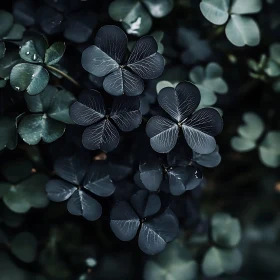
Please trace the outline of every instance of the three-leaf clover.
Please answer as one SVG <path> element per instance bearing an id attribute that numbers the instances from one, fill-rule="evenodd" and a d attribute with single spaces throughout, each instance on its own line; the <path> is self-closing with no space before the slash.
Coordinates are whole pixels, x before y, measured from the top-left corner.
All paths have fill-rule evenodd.
<path id="1" fill-rule="evenodd" d="M 258 13 L 262 8 L 262 1 L 260 0 L 245 1 L 243 0 L 203 0 L 200 4 L 200 9 L 205 18 L 215 25 L 224 25 L 228 21 L 225 31 L 227 37 L 230 42 L 236 46 L 241 47 L 246 45 L 251 46 L 257 46 L 260 42 L 260 32 L 259 28 L 257 24 L 252 18 L 246 15 L 251 14 Z"/>
<path id="2" fill-rule="evenodd" d="M 141 250 L 147 254 L 153 255 L 162 251 L 168 242 L 173 241 L 177 235 L 179 230 L 178 220 L 174 214 L 170 209 L 166 209 L 163 213 L 158 213 L 161 208 L 161 199 L 155 194 L 149 194 L 149 192 L 145 190 L 140 190 L 130 198 L 130 202 L 124 201 L 119 202 L 111 211 L 111 217 L 110 226 L 115 235 L 122 241 L 130 241 L 135 237 L 140 227 L 138 242 L 138 244 Z"/>
<path id="3" fill-rule="evenodd" d="M 221 116 L 214 108 L 204 108 L 194 112 L 200 102 L 200 93 L 197 87 L 193 84 L 189 82 L 182 82 L 177 85 L 176 88 L 167 87 L 161 90 L 158 95 L 158 100 L 159 104 L 169 115 L 172 119 L 160 116 L 153 116 L 148 122 L 146 128 L 146 132 L 150 140 L 150 144 L 155 151 L 161 153 L 169 153 L 176 145 L 180 130 L 182 130 L 186 141 L 190 148 L 196 152 L 202 154 L 208 154 L 213 152 L 216 147 L 216 142 L 214 137 L 222 131 L 223 123 Z"/>
<path id="4" fill-rule="evenodd" d="M 24 96 L 29 110 L 33 113 L 26 116 L 19 122 L 18 132 L 23 140 L 30 145 L 36 145 L 42 140 L 47 143 L 50 143 L 56 140 L 62 136 L 66 128 L 66 124 L 73 124 L 73 123 L 69 115 L 69 107 L 75 100 L 73 94 L 65 90 L 60 90 L 54 86 L 48 85 L 40 94 L 33 96 L 26 93 Z"/>
<path id="5" fill-rule="evenodd" d="M 33 166 L 29 161 L 25 160 L 18 160 L 15 162 L 11 162 L 7 163 L 1 168 L 1 172 L 6 180 L 6 181 L 0 183 L 1 187 L 0 186 L 1 191 L 0 196 L 3 197 L 3 200 L 7 207 L 14 212 L 19 213 L 25 213 L 30 210 L 31 207 L 38 208 L 45 208 L 48 204 L 48 199 L 44 189 L 45 184 L 49 178 L 45 174 L 36 172 L 32 173 Z"/>
<path id="6" fill-rule="evenodd" d="M 265 129 L 265 125 L 262 119 L 256 114 L 251 112 L 248 112 L 243 115 L 243 120 L 245 124 L 238 127 L 238 136 L 234 136 L 231 140 L 231 145 L 233 149 L 239 152 L 244 152 L 251 151 L 258 148 L 259 156 L 261 160 L 265 165 L 269 167 L 276 168 L 280 166 L 280 149 L 279 145 L 280 135 L 280 131 L 270 131 L 264 134 Z"/>
<path id="7" fill-rule="evenodd" d="M 49 47 L 48 43 L 44 36 L 37 34 L 33 34 L 31 35 L 27 35 L 23 44 L 20 48 L 19 54 L 21 58 L 26 62 L 24 63 L 20 63 L 14 66 L 11 71 L 10 76 L 10 82 L 12 87 L 17 91 L 24 91 L 26 90 L 28 94 L 33 95 L 38 94 L 44 90 L 48 84 L 49 80 L 49 74 L 45 67 L 47 68 L 52 66 L 59 62 L 63 55 L 65 51 L 65 44 L 61 42 L 57 42 Z"/>
<path id="8" fill-rule="evenodd" d="M 228 92 L 228 86 L 222 76 L 223 74 L 223 69 L 219 64 L 215 63 L 209 63 L 205 68 L 205 69 L 201 66 L 197 66 L 193 68 L 190 72 L 189 77 L 192 82 L 200 89 L 201 97 L 200 108 L 214 105 L 217 100 L 216 92 L 218 94 L 224 94 Z"/>
<path id="9" fill-rule="evenodd" d="M 173 0 L 136 0 L 115 0 L 110 4 L 109 9 L 109 16 L 116 21 L 122 22 L 123 27 L 128 34 L 132 34 L 138 36 L 142 36 L 148 33 L 152 26 L 152 17 L 158 18 L 162 18 L 168 14 L 172 11 L 174 5 Z"/>
<path id="10" fill-rule="evenodd" d="M 125 94 L 131 96 L 136 96 L 141 94 L 144 89 L 144 83 L 143 79 L 154 79 L 160 76 L 164 69 L 164 60 L 161 54 L 157 53 L 158 47 L 156 40 L 151 36 L 145 36 L 137 41 L 129 57 L 127 62 L 123 62 L 127 51 L 128 40 L 126 35 L 119 27 L 108 25 L 99 29 L 99 30 L 95 38 L 95 45 L 89 47 L 82 53 L 82 65 L 87 72 L 99 77 L 105 77 L 103 84 L 105 91 L 112 95 L 119 96 Z"/>
<path id="11" fill-rule="evenodd" d="M 142 121 L 142 116 L 140 110 L 140 104 L 139 97 L 131 97 L 123 96 L 115 98 L 110 112 L 107 112 L 103 97 L 98 91 L 92 90 L 84 90 L 80 95 L 77 101 L 70 107 L 70 115 L 72 119 L 77 125 L 88 126 L 85 130 L 82 137 L 82 142 L 85 148 L 92 150 L 100 149 L 106 152 L 111 151 L 117 147 L 120 139 L 119 133 L 116 126 L 121 130 L 126 132 L 131 131 L 138 127 Z M 115 122 L 115 125 L 111 122 Z"/>
<path id="12" fill-rule="evenodd" d="M 70 157 L 62 157 L 56 160 L 54 167 L 55 172 L 61 179 L 51 179 L 46 185 L 46 189 L 49 199 L 56 202 L 62 202 L 68 199 L 67 208 L 70 213 L 74 215 L 81 216 L 90 221 L 94 221 L 100 218 L 102 211 L 102 207 L 100 203 L 86 192 L 88 191 L 92 194 L 102 197 L 107 197 L 113 194 L 115 190 L 115 187 L 108 173 L 108 168 L 105 163 L 97 162 L 93 162 L 91 165 L 87 156 L 82 153 L 78 153 Z"/>

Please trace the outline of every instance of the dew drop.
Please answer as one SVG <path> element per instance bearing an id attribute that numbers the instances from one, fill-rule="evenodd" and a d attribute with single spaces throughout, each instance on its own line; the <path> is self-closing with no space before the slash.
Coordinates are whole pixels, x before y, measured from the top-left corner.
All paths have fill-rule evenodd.
<path id="1" fill-rule="evenodd" d="M 35 53 L 32 58 L 33 61 L 36 61 L 37 59 L 37 55 Z"/>
<path id="2" fill-rule="evenodd" d="M 28 51 L 27 50 L 26 55 L 29 55 L 31 53 Z"/>
<path id="3" fill-rule="evenodd" d="M 20 87 L 15 87 L 18 92 L 20 89 Z"/>

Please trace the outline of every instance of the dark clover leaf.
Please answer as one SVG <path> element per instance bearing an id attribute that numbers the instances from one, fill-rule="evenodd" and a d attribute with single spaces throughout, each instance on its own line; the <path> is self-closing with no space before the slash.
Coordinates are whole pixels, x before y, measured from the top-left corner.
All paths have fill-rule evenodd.
<path id="1" fill-rule="evenodd" d="M 25 26 L 31 26 L 35 24 L 35 11 L 34 2 L 31 0 L 22 0 L 14 2 L 13 7 L 13 14 L 16 21 L 24 25 Z"/>
<path id="2" fill-rule="evenodd" d="M 112 121 L 117 125 L 117 127 L 123 131 L 130 131 L 136 128 L 141 124 L 142 118 L 139 108 L 140 108 L 140 102 L 138 97 L 119 97 L 114 100 L 113 106 L 110 115 L 106 115 L 106 110 L 103 98 L 99 92 L 86 90 L 81 93 L 79 100 L 72 105 L 70 109 L 70 114 L 73 121 L 80 125 L 88 126 L 85 130 L 82 137 L 82 141 L 85 148 L 93 150 L 100 149 L 106 152 L 112 151 L 114 149 L 118 146 L 120 137 L 117 129 Z"/>
<path id="3" fill-rule="evenodd" d="M 161 166 L 159 162 L 151 161 L 149 161 L 139 165 L 140 179 L 143 184 L 148 190 L 153 191 L 157 191 L 159 188 L 163 179 L 163 171 Z"/>
<path id="4" fill-rule="evenodd" d="M 216 142 L 213 136 L 215 136 L 220 133 L 223 127 L 223 122 L 219 113 L 214 109 L 210 108 L 202 109 L 194 113 L 193 113 L 200 102 L 200 93 L 196 86 L 189 82 L 178 83 L 175 89 L 169 88 L 163 88 L 158 95 L 158 100 L 160 105 L 176 122 L 160 116 L 152 117 L 148 122 L 146 128 L 146 132 L 150 140 L 150 144 L 154 150 L 160 153 L 169 153 L 176 145 L 180 128 L 181 128 L 188 144 L 193 151 L 202 154 L 208 154 L 214 151 L 216 147 Z"/>
<path id="5" fill-rule="evenodd" d="M 192 190 L 198 186 L 201 182 L 203 178 L 200 170 L 192 166 L 188 166 L 186 167 L 178 167 L 170 168 L 167 173 L 168 175 L 169 183 L 169 187 L 171 194 L 176 196 L 182 194 L 188 190 Z"/>
<path id="6" fill-rule="evenodd" d="M 151 16 L 156 18 L 160 18 L 165 16 L 170 13 L 174 5 L 173 0 L 160 0 L 162 1 L 146 0 L 142 1 L 136 0 L 131 1 L 129 0 L 115 0 L 110 4 L 109 9 L 109 13 L 112 19 L 122 22 L 123 26 L 128 34 L 132 34 L 138 36 L 144 35 L 148 33 L 152 26 L 152 20 Z"/>
<path id="7" fill-rule="evenodd" d="M 147 124 L 146 128 L 146 132 L 150 140 L 151 147 L 157 152 L 162 153 L 167 153 L 173 149 L 176 144 L 178 137 L 179 132 L 179 128 L 177 124 L 174 122 L 166 118 L 158 116 L 155 116 L 150 119 Z"/>
<path id="8" fill-rule="evenodd" d="M 161 206 L 160 198 L 154 194 L 149 194 L 149 191 L 141 190 L 132 196 L 131 200 L 131 204 L 125 201 L 120 202 L 112 209 L 110 225 L 113 232 L 121 241 L 130 241 L 135 237 L 140 226 L 138 242 L 140 249 L 147 254 L 153 255 L 162 251 L 168 242 L 174 240 L 178 233 L 179 227 L 177 219 L 172 211 L 168 209 L 161 214 L 157 214 Z"/>
<path id="9" fill-rule="evenodd" d="M 66 18 L 65 25 L 64 33 L 64 37 L 69 40 L 76 43 L 83 43 L 87 41 L 89 41 L 88 40 L 92 34 L 93 30 L 97 24 L 97 15 L 93 12 L 90 10 L 82 10 L 77 12 L 68 14 Z"/>
<path id="10" fill-rule="evenodd" d="M 216 142 L 213 136 L 215 136 L 221 132 L 223 128 L 223 124 L 222 119 L 219 113 L 215 109 L 209 108 L 205 108 L 198 111 L 192 115 L 190 119 L 183 123 L 182 128 L 185 138 L 189 146 L 196 152 L 202 154 L 207 154 L 211 153 L 215 150 L 216 146 Z"/>
<path id="11" fill-rule="evenodd" d="M 115 98 L 110 115 L 111 119 L 115 122 L 119 129 L 126 132 L 131 131 L 137 128 L 141 124 L 142 120 L 142 116 L 140 110 L 139 111 L 140 105 L 140 101 L 138 97 L 130 97 L 123 96 Z"/>
<path id="12" fill-rule="evenodd" d="M 40 25 L 40 26 L 45 33 L 49 35 L 52 35 L 60 32 L 63 31 L 64 25 L 64 18 L 62 14 L 54 9 L 48 6 L 42 6 L 37 10 L 36 15 L 36 19 Z"/>
<path id="13" fill-rule="evenodd" d="M 23 37 L 24 32 L 26 31 L 25 27 L 20 24 L 16 24 L 18 23 L 14 24 L 12 28 L 11 28 L 9 32 L 5 37 L 4 39 L 7 40 L 11 39 L 12 40 L 21 40 Z"/>
<path id="14" fill-rule="evenodd" d="M 164 250 L 167 243 L 173 241 L 176 237 L 178 233 L 179 227 L 177 219 L 174 214 L 171 210 L 166 210 L 164 213 L 143 224 L 140 231 L 139 235 L 138 244 L 141 250 L 145 253 L 150 255 L 154 255 Z"/>
<path id="15" fill-rule="evenodd" d="M 156 40 L 151 36 L 145 36 L 137 41 L 126 64 L 123 62 L 127 49 L 127 45 L 128 43 L 126 34 L 119 28 L 115 26 L 108 25 L 101 28 L 98 32 L 95 39 L 95 45 L 89 47 L 82 53 L 82 65 L 85 70 L 98 77 L 104 77 L 103 86 L 106 91 L 112 95 L 118 96 L 124 94 L 131 96 L 136 96 L 141 94 L 144 89 L 144 83 L 142 79 L 154 79 L 162 74 L 164 67 L 164 59 L 157 51 L 158 48 Z M 132 70 L 135 73 L 131 73 L 128 69 Z"/>
<path id="16" fill-rule="evenodd" d="M 68 211 L 72 214 L 78 216 L 82 216 L 86 219 L 90 221 L 94 221 L 100 218 L 100 217 L 102 213 L 102 207 L 99 202 L 87 194 L 82 190 L 77 189 L 68 201 L 67 206 Z"/>
<path id="17" fill-rule="evenodd" d="M 237 246 L 241 239 L 241 228 L 239 220 L 232 218 L 229 214 L 223 213 L 216 213 L 212 218 L 211 222 L 211 226 L 212 238 L 215 243 L 219 245 L 224 247 L 229 248 Z"/>
<path id="18" fill-rule="evenodd" d="M 161 209 L 161 202 L 159 197 L 155 194 L 151 194 L 146 190 L 139 190 L 138 192 L 131 197 L 130 202 L 134 209 L 141 218 L 146 218 L 155 214 Z"/>
<path id="19" fill-rule="evenodd" d="M 84 179 L 84 188 L 97 195 L 103 197 L 107 197 L 113 194 L 116 188 L 111 179 L 108 170 L 108 166 L 106 163 L 98 162 L 94 162 L 96 163 L 92 163 L 88 170 L 87 174 Z"/>
<path id="20" fill-rule="evenodd" d="M 4 148 L 8 148 L 9 150 L 13 150 L 16 148 L 17 144 L 17 119 L 15 119 L 8 117 L 2 116 L 4 117 L 0 117 L 0 151 L 4 149 Z"/>
<path id="21" fill-rule="evenodd" d="M 53 65 L 59 62 L 63 55 L 64 55 L 65 49 L 65 43 L 59 42 L 57 42 L 53 44 L 46 50 L 45 59 L 44 63 L 48 65 Z"/>
<path id="22" fill-rule="evenodd" d="M 133 239 L 136 235 L 139 227 L 140 226 L 140 222 L 139 218 L 137 214 L 133 209 L 128 202 L 124 201 L 120 201 L 113 209 L 112 208 L 110 220 L 111 218 L 110 225 L 112 230 L 117 237 L 118 238 L 123 241 L 129 241 Z"/>
<path id="23" fill-rule="evenodd" d="M 158 95 L 158 100 L 159 104 L 175 121 L 179 122 L 184 121 L 187 117 L 193 113 L 198 106 L 200 102 L 200 93 L 197 87 L 191 83 L 179 83 L 175 89 L 170 87 L 163 88 Z"/>
<path id="24" fill-rule="evenodd" d="M 88 154 L 81 152 L 70 157 L 63 157 L 56 160 L 54 168 L 57 175 L 63 179 L 54 179 L 49 181 L 46 185 L 46 191 L 50 200 L 57 202 L 68 200 L 67 204 L 67 208 L 70 213 L 74 215 L 81 216 L 90 221 L 94 221 L 100 218 L 102 212 L 102 208 L 100 203 L 90 195 L 90 193 L 105 197 L 112 195 L 115 191 L 115 187 L 109 175 L 108 166 L 104 163 L 97 162 L 90 165 Z"/>
<path id="25" fill-rule="evenodd" d="M 26 263 L 30 263 L 34 261 L 35 261 L 37 250 L 37 241 L 36 239 L 31 233 L 27 232 L 23 232 L 19 234 L 12 240 L 11 245 L 11 252 L 20 260 Z"/>
<path id="26" fill-rule="evenodd" d="M 30 95 L 34 95 L 38 94 L 44 90 L 47 85 L 49 81 L 49 72 L 40 65 L 37 65 L 25 63 L 21 63 L 14 66 L 11 71 L 10 78 L 10 82 L 12 87 L 17 91 L 22 91 L 26 90 Z"/>
<path id="27" fill-rule="evenodd" d="M 217 166 L 220 164 L 221 160 L 221 156 L 219 152 L 219 148 L 217 145 L 215 149 L 212 153 L 208 154 L 199 154 L 195 152 L 193 152 L 193 156 L 192 160 L 200 165 L 204 167 L 212 168 Z"/>
<path id="28" fill-rule="evenodd" d="M 119 142 L 119 137 L 120 139 L 119 133 L 115 126 L 112 124 L 110 120 L 106 119 L 101 121 L 86 128 L 83 134 L 82 139 L 83 144 L 85 148 L 92 150 L 100 149 L 105 152 L 108 152 L 113 150 L 118 146 Z"/>

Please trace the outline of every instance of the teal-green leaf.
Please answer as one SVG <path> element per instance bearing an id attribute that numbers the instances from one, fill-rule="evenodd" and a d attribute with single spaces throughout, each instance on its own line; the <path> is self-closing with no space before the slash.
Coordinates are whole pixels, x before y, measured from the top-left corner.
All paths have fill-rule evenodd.
<path id="1" fill-rule="evenodd" d="M 260 12 L 262 8 L 262 0 L 251 0 L 247 1 L 241 0 L 233 0 L 233 2 L 231 8 L 231 13 L 236 14 L 241 14 L 239 15 L 246 14 L 251 14 Z"/>
<path id="2" fill-rule="evenodd" d="M 0 42 L 0 59 L 4 57 L 6 49 L 5 44 L 4 42 Z"/>
<path id="3" fill-rule="evenodd" d="M 24 215 L 20 214 L 18 214 L 12 211 L 5 206 L 2 207 L 5 209 L 2 209 L 3 221 L 7 226 L 12 228 L 16 228 L 20 226 L 21 226 L 24 221 Z"/>
<path id="4" fill-rule="evenodd" d="M 228 0 L 203 0 L 200 4 L 200 9 L 205 18 L 212 23 L 218 25 L 223 25 L 227 21 L 229 17 L 229 12 L 228 14 L 230 1 Z"/>
<path id="5" fill-rule="evenodd" d="M 280 43 L 275 43 L 271 45 L 270 48 L 269 53 L 270 51 L 270 58 L 276 62 L 276 63 L 280 65 Z"/>
<path id="6" fill-rule="evenodd" d="M 243 121 L 245 124 L 238 127 L 238 131 L 239 135 L 246 139 L 253 141 L 253 142 L 257 140 L 261 136 L 264 131 L 265 127 L 265 125 L 261 118 L 256 114 L 252 112 L 246 112 L 242 117 Z"/>
<path id="7" fill-rule="evenodd" d="M 15 66 L 14 66 L 11 72 L 10 77 L 10 81 L 11 85 L 14 89 L 18 91 L 22 91 L 26 90 L 30 95 L 34 95 L 38 94 L 44 90 L 44 89 L 47 85 L 49 81 L 49 74 L 47 70 L 40 65 L 31 64 L 27 63 L 22 63 Z"/>
<path id="8" fill-rule="evenodd" d="M 157 256 L 147 261 L 144 270 L 144 280 L 153 280 L 157 279 L 164 280 L 196 280 L 198 276 L 198 265 L 195 260 L 192 259 L 190 254 L 185 247 L 181 245 L 178 241 L 174 241 L 166 246 L 166 249 Z"/>
<path id="9" fill-rule="evenodd" d="M 13 24 L 13 17 L 9 12 L 2 10 L 0 10 L 0 38 L 4 37 L 9 31 L 12 28 Z"/>
<path id="10" fill-rule="evenodd" d="M 27 62 L 34 63 L 38 64 L 43 63 L 43 56 L 42 58 L 36 48 L 35 44 L 33 40 L 31 40 L 26 42 L 21 46 L 19 53 L 20 57 Z"/>
<path id="11" fill-rule="evenodd" d="M 169 14 L 172 10 L 174 6 L 174 4 L 173 0 L 143 0 L 144 5 L 146 6 L 152 16 L 156 18 L 161 18 Z"/>
<path id="12" fill-rule="evenodd" d="M 4 88 L 6 86 L 7 82 L 7 80 L 3 79 L 0 78 L 0 88 Z"/>
<path id="13" fill-rule="evenodd" d="M 208 277 L 216 277 L 224 273 L 228 274 L 232 274 L 238 272 L 241 267 L 242 263 L 242 256 L 239 250 L 237 249 L 220 249 L 215 247 L 211 247 L 206 253 L 203 259 L 202 266 L 203 273 Z"/>
<path id="14" fill-rule="evenodd" d="M 276 168 L 280 166 L 280 144 L 279 146 L 280 140 L 280 131 L 269 131 L 262 142 L 259 147 L 259 155 L 262 162 L 267 166 L 272 168 Z"/>
<path id="15" fill-rule="evenodd" d="M 29 115 L 23 118 L 24 119 L 20 122 L 18 131 L 23 141 L 30 145 L 36 145 L 42 140 L 47 143 L 53 142 L 62 136 L 65 130 L 65 124 L 57 121 L 49 117 L 45 114 L 36 114 L 32 115 Z"/>
<path id="16" fill-rule="evenodd" d="M 60 60 L 63 56 L 66 48 L 65 43 L 61 42 L 57 42 L 53 44 L 47 49 L 45 56 L 45 63 L 48 65 L 53 65 L 59 62 Z"/>
<path id="17" fill-rule="evenodd" d="M 45 188 L 46 183 L 49 181 L 49 177 L 42 173 L 35 173 L 35 174 L 26 179 L 16 186 L 21 189 L 22 196 L 25 197 L 28 202 L 31 206 L 31 207 L 38 208 L 43 208 L 47 206 L 49 202 Z"/>
<path id="18" fill-rule="evenodd" d="M 240 242 L 241 238 L 241 228 L 239 220 L 232 217 L 229 214 L 225 213 L 216 213 L 213 217 L 211 221 L 211 228 L 212 238 L 215 243 L 223 247 L 230 248 L 236 246 Z"/>
<path id="19" fill-rule="evenodd" d="M 26 263 L 30 263 L 34 261 L 36 257 L 37 249 L 37 241 L 35 237 L 31 233 L 27 232 L 23 232 L 19 234 L 12 240 L 11 245 L 11 252 L 20 260 Z"/>
<path id="20" fill-rule="evenodd" d="M 256 148 L 256 142 L 249 139 L 243 138 L 238 136 L 231 138 L 231 146 L 235 151 L 242 152 L 247 152 L 252 150 Z"/>
<path id="21" fill-rule="evenodd" d="M 0 182 L 0 198 L 4 196 L 8 193 L 11 187 L 11 184 L 6 182 Z"/>
<path id="22" fill-rule="evenodd" d="M 26 213 L 31 207 L 30 203 L 23 197 L 20 189 L 13 185 L 14 186 L 11 186 L 10 190 L 3 198 L 3 200 L 6 206 L 12 211 L 16 213 Z"/>
<path id="23" fill-rule="evenodd" d="M 15 40 L 19 40 L 23 38 L 23 35 L 25 31 L 26 30 L 24 26 L 20 24 L 14 24 L 7 35 L 4 37 L 7 41 L 8 39 Z"/>
<path id="24" fill-rule="evenodd" d="M 236 46 L 241 47 L 246 45 L 251 46 L 257 46 L 260 42 L 260 31 L 258 26 L 256 22 L 251 18 L 246 16 L 232 15 L 225 29 L 226 35 L 229 41 Z"/>
<path id="25" fill-rule="evenodd" d="M 152 26 L 152 19 L 150 15 L 143 6 L 143 4 L 138 1 L 134 0 L 116 0 L 110 4 L 109 9 L 109 14 L 111 18 L 117 21 L 121 21 L 125 29 L 128 34 L 132 34 L 138 36 L 142 36 L 148 33 Z"/>
<path id="26" fill-rule="evenodd" d="M 69 124 L 73 124 L 72 120 L 69 115 L 69 108 L 75 100 L 74 95 L 70 92 L 64 89 L 60 90 L 53 86 L 48 85 L 39 95 L 31 96 L 25 93 L 25 99 L 27 103 L 28 108 L 31 112 L 38 113 L 46 113 L 50 117 L 55 120 L 63 122 Z"/>
<path id="27" fill-rule="evenodd" d="M 162 54 L 163 54 L 164 50 L 164 46 L 161 42 L 164 36 L 164 32 L 162 31 L 156 31 L 152 33 L 151 32 L 151 36 L 153 36 L 157 42 L 158 46 L 158 52 Z"/>
<path id="28" fill-rule="evenodd" d="M 0 117 L 0 151 L 4 149 L 4 148 L 8 148 L 9 150 L 13 150 L 16 148 L 17 144 L 17 123 L 16 119 L 10 118 L 12 117 L 8 117 L 2 116 L 4 117 Z"/>
<path id="29" fill-rule="evenodd" d="M 0 60 L 0 77 L 4 79 L 7 79 L 10 75 L 10 73 L 12 69 L 15 65 L 21 61 L 21 59 L 18 53 L 18 51 L 14 51 L 10 52 L 6 52 L 4 57 L 1 59 Z"/>
<path id="30" fill-rule="evenodd" d="M 204 86 L 203 86 L 196 84 L 200 92 L 201 96 L 201 100 L 199 106 L 199 108 L 206 107 L 206 106 L 210 106 L 214 105 L 217 101 L 217 97 L 214 92 L 210 89 Z"/>
<path id="31" fill-rule="evenodd" d="M 280 64 L 279 64 L 273 60 L 269 58 L 266 65 L 264 70 L 267 75 L 271 77 L 276 77 L 280 76 Z"/>

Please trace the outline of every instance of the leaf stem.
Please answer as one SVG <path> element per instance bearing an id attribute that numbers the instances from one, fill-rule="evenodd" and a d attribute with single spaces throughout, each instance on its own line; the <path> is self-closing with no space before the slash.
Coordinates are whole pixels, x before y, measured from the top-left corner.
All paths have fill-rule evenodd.
<path id="1" fill-rule="evenodd" d="M 1 40 L 0 38 L 0 42 L 21 42 L 22 40 L 23 39 L 18 39 L 14 38 L 16 39 L 10 38 L 2 38 Z"/>
<path id="2" fill-rule="evenodd" d="M 65 78 L 69 80 L 71 82 L 78 87 L 81 87 L 79 83 L 67 74 L 64 72 L 55 67 L 50 65 L 46 65 L 46 67 L 50 70 L 55 72 L 61 75 Z"/>

